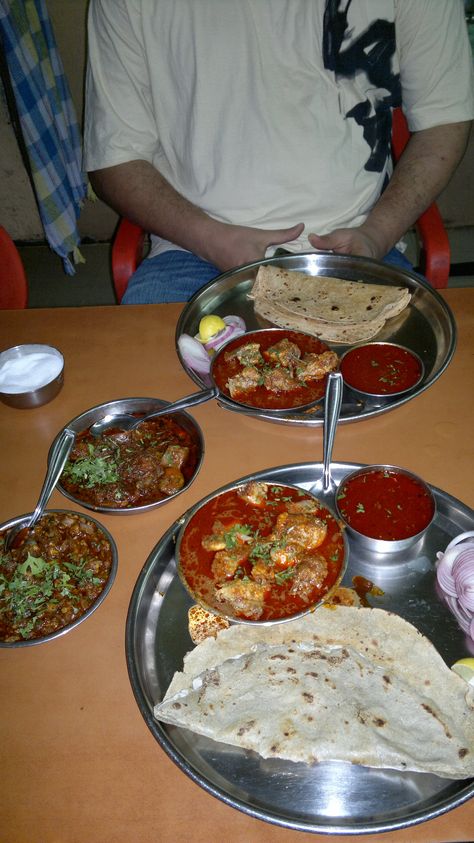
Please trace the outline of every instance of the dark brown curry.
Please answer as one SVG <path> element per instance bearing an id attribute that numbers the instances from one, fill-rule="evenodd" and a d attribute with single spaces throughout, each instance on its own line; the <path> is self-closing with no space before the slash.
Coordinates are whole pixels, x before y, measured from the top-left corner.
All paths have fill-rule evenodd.
<path id="1" fill-rule="evenodd" d="M 173 495 L 189 483 L 196 470 L 200 455 L 199 441 L 170 415 L 147 421 L 131 432 L 112 428 L 99 437 L 95 437 L 87 430 L 79 434 L 60 480 L 60 485 L 75 498 L 95 508 L 119 508 L 123 509 L 155 503 Z"/>

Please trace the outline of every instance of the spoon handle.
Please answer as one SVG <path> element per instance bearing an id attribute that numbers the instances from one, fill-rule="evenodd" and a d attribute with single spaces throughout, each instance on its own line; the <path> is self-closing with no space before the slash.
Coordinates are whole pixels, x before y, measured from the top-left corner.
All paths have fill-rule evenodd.
<path id="1" fill-rule="evenodd" d="M 202 390 L 184 397 L 163 407 L 158 410 L 149 413 L 138 419 L 135 427 L 137 427 L 146 420 L 176 412 L 205 402 L 214 398 L 220 393 L 217 387 L 213 387 L 206 390 Z"/>
<path id="2" fill-rule="evenodd" d="M 59 435 L 52 449 L 47 471 L 37 504 L 33 514 L 27 526 L 30 528 L 34 526 L 40 518 L 47 503 L 59 479 L 74 443 L 76 434 L 68 428 L 64 428 Z"/>
<path id="3" fill-rule="evenodd" d="M 330 467 L 335 436 L 341 408 L 343 387 L 343 378 L 340 372 L 328 374 L 324 410 L 323 449 L 323 490 L 326 491 L 330 489 Z"/>

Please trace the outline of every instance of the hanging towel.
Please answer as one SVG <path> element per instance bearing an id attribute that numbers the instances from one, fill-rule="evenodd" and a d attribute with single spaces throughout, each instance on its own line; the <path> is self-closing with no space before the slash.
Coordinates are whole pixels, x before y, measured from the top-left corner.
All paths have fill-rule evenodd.
<path id="1" fill-rule="evenodd" d="M 75 274 L 74 263 L 80 260 L 77 222 L 82 204 L 87 192 L 87 180 L 82 168 L 81 136 L 68 84 L 57 48 L 52 26 L 44 0 L 0 0 L 0 34 L 29 167 L 29 172 L 46 238 L 50 246 L 63 260 L 65 271 L 70 275 Z"/>

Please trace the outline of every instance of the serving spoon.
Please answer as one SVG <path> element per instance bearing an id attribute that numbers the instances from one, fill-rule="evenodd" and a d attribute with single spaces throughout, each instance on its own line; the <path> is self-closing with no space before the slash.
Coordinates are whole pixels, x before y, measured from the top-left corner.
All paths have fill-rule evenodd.
<path id="1" fill-rule="evenodd" d="M 208 389 L 191 394 L 158 409 L 139 417 L 130 413 L 114 414 L 107 414 L 102 418 L 93 423 L 88 431 L 94 436 L 99 437 L 108 429 L 115 428 L 128 431 L 133 430 L 146 421 L 150 419 L 169 414 L 203 403 L 216 397 L 219 393 L 219 389 L 216 386 Z"/>
<path id="2" fill-rule="evenodd" d="M 324 407 L 323 448 L 323 471 L 321 476 L 314 484 L 309 491 L 313 494 L 325 505 L 330 509 L 334 509 L 337 485 L 331 474 L 331 463 L 334 441 L 342 403 L 343 377 L 339 371 L 328 375 Z"/>
<path id="3" fill-rule="evenodd" d="M 64 428 L 59 435 L 52 449 L 45 477 L 35 510 L 27 522 L 23 520 L 8 530 L 4 543 L 4 551 L 20 547 L 24 542 L 28 533 L 40 519 L 62 472 L 71 450 L 76 436 L 75 432 L 68 428 Z"/>

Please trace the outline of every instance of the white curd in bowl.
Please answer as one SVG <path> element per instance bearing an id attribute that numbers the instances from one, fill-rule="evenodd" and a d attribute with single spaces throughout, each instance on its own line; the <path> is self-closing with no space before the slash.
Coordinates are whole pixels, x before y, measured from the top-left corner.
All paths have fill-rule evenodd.
<path id="1" fill-rule="evenodd" d="M 12 394 L 34 391 L 49 383 L 59 375 L 63 366 L 63 362 L 56 352 L 33 352 L 22 357 L 7 359 L 2 365 L 0 361 L 0 391 Z"/>

